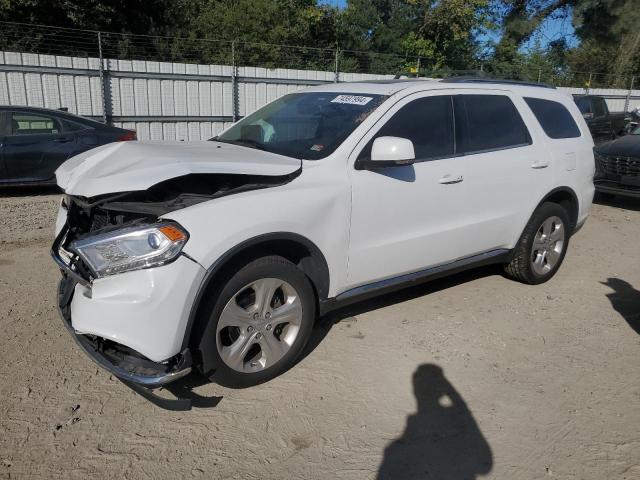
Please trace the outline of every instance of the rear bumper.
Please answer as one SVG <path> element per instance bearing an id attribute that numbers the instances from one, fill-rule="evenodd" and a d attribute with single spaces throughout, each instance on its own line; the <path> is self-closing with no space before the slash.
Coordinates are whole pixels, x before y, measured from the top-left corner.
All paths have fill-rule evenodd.
<path id="1" fill-rule="evenodd" d="M 58 292 L 58 310 L 65 326 L 83 352 L 102 368 L 106 370 L 122 380 L 149 388 L 160 387 L 183 377 L 191 372 L 191 357 L 188 349 L 165 362 L 161 363 L 151 361 L 134 351 L 110 341 L 94 336 L 77 333 L 72 325 L 71 316 L 71 303 L 77 282 L 66 274 L 59 283 Z"/>

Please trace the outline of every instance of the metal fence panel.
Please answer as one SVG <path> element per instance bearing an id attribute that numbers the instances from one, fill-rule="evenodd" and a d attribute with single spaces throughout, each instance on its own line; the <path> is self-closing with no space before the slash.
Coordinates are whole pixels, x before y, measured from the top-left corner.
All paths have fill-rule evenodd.
<path id="1" fill-rule="evenodd" d="M 341 81 L 361 81 L 393 78 L 392 75 L 330 71 L 253 67 L 246 66 L 234 68 L 230 65 L 207 65 L 141 60 L 104 59 L 101 73 L 99 58 L 12 52 L 0 52 L 0 104 L 32 106 L 51 108 L 66 108 L 71 112 L 101 120 L 105 117 L 114 125 L 137 130 L 140 140 L 204 140 L 217 134 L 235 119 L 244 116 L 280 96 L 313 85 L 334 82 L 337 78 Z M 604 95 L 611 111 L 629 110 L 640 106 L 640 90 L 591 88 L 588 93 Z M 587 88 L 558 87 L 570 93 L 585 93 Z"/>

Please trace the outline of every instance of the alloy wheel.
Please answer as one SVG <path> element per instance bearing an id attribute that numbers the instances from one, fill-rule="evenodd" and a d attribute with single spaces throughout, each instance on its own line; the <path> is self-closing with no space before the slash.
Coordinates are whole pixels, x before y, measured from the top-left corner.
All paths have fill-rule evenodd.
<path id="1" fill-rule="evenodd" d="M 302 303 L 299 294 L 288 282 L 275 278 L 262 278 L 247 285 L 234 294 L 226 304 L 220 316 L 216 330 L 216 343 L 219 355 L 226 365 L 234 370 L 245 373 L 257 372 L 272 366 L 285 356 L 295 342 L 301 327 L 303 315 Z"/>
<path id="2" fill-rule="evenodd" d="M 553 216 L 546 219 L 540 226 L 535 235 L 531 253 L 531 265 L 534 272 L 539 275 L 544 275 L 551 271 L 558 263 L 562 255 L 565 242 L 565 227 L 563 221 L 557 216 Z"/>

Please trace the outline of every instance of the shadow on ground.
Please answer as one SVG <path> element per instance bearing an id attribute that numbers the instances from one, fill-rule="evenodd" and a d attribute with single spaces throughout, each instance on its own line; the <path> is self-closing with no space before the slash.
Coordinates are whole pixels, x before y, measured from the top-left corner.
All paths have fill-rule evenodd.
<path id="1" fill-rule="evenodd" d="M 401 437 L 393 441 L 384 451 L 384 457 L 378 473 L 378 480 L 413 479 L 472 480 L 491 471 L 493 464 L 493 456 L 490 446 L 484 437 L 464 400 L 446 378 L 439 366 L 432 364 L 424 364 L 419 366 L 413 375 L 413 387 L 417 402 L 417 412 L 408 417 L 406 427 Z"/>
<path id="2" fill-rule="evenodd" d="M 164 387 L 164 388 L 172 393 L 177 398 L 186 399 L 190 400 L 192 407 L 199 408 L 212 408 L 217 406 L 223 398 L 222 396 L 204 396 L 199 394 L 194 391 L 195 388 L 211 383 L 211 381 L 201 374 L 196 371 L 192 371 L 192 373 L 185 377 Z"/>
<path id="3" fill-rule="evenodd" d="M 311 354 L 328 334 L 332 327 L 341 321 L 364 313 L 407 301 L 475 280 L 494 275 L 502 275 L 504 269 L 499 265 L 491 265 L 489 266 L 481 267 L 442 278 L 413 286 L 348 305 L 330 312 L 319 319 L 315 326 L 310 339 L 298 360 L 298 363 Z"/>
<path id="4" fill-rule="evenodd" d="M 219 404 L 223 397 L 221 396 L 204 396 L 195 392 L 194 388 L 210 383 L 210 380 L 193 370 L 188 376 L 156 389 L 148 388 L 122 379 L 118 379 L 126 386 L 151 403 L 165 410 L 178 411 L 187 411 L 193 408 L 214 408 Z M 167 396 L 165 392 L 169 392 L 172 396 Z"/>
<path id="5" fill-rule="evenodd" d="M 626 321 L 629 325 L 636 333 L 640 334 L 640 291 L 636 290 L 627 282 L 621 279 L 615 278 L 608 278 L 606 282 L 600 282 L 612 289 L 613 293 L 606 294 L 613 307 Z"/>

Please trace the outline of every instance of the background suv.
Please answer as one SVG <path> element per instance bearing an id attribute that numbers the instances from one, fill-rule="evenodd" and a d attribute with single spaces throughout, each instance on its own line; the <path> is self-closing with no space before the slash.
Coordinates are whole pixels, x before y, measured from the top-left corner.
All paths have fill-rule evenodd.
<path id="1" fill-rule="evenodd" d="M 308 339 L 316 316 L 340 305 L 406 285 L 486 263 L 503 263 L 509 276 L 531 285 L 549 280 L 560 268 L 571 237 L 588 216 L 594 192 L 593 142 L 586 124 L 572 98 L 552 88 L 485 81 L 396 81 L 324 85 L 287 95 L 251 114 L 208 143 L 154 143 L 126 142 L 104 146 L 70 159 L 57 172 L 58 183 L 66 194 L 59 213 L 53 256 L 63 271 L 58 304 L 69 329 L 88 355 L 121 378 L 147 386 L 158 386 L 185 375 L 194 366 L 210 378 L 227 385 L 246 386 L 269 380 L 293 365 Z"/>

